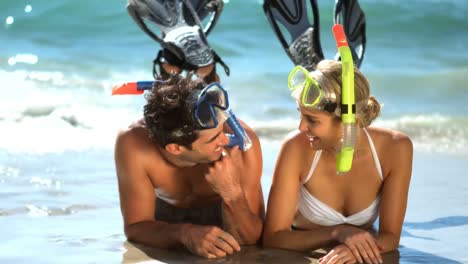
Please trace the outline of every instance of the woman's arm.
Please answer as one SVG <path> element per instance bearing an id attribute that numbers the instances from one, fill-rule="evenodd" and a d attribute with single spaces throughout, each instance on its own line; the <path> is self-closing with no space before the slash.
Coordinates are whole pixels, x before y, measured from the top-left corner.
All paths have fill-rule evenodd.
<path id="1" fill-rule="evenodd" d="M 335 227 L 326 227 L 311 231 L 305 231 L 291 230 L 291 226 L 295 215 L 300 184 L 300 178 L 301 172 L 305 166 L 304 159 L 304 146 L 308 146 L 308 142 L 300 134 L 296 134 L 284 143 L 280 151 L 277 161 L 269 196 L 266 220 L 264 226 L 263 243 L 264 247 L 270 247 L 304 251 L 323 246 L 329 244 L 332 240 L 332 232 Z"/>
<path id="2" fill-rule="evenodd" d="M 412 171 L 413 149 L 411 140 L 405 135 L 399 132 L 395 132 L 392 138 L 392 142 L 388 145 L 389 150 L 387 156 L 390 162 L 387 163 L 390 169 L 388 176 L 384 179 L 380 212 L 379 231 L 377 239 L 383 247 L 383 253 L 397 249 L 399 244 L 402 227 L 406 210 L 410 180 Z"/>

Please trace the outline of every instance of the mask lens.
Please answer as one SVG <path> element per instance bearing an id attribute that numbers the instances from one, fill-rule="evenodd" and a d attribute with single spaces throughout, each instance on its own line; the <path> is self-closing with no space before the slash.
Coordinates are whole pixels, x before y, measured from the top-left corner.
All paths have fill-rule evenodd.
<path id="1" fill-rule="evenodd" d="M 204 97 L 203 100 L 207 104 L 215 106 L 222 109 L 222 110 L 226 110 L 228 108 L 228 104 L 226 98 L 225 92 L 222 88 L 217 85 L 213 85 L 215 84 L 209 86 L 201 96 L 202 97 Z"/>
<path id="2" fill-rule="evenodd" d="M 204 89 L 200 95 L 198 100 L 196 104 L 195 117 L 203 128 L 213 128 L 217 126 L 219 122 L 218 123 L 217 115 L 220 110 L 226 110 L 229 106 L 227 96 L 227 94 L 221 86 L 217 83 L 213 83 Z"/>
<path id="3" fill-rule="evenodd" d="M 302 69 L 298 68 L 297 69 L 293 74 L 290 79 L 289 84 L 289 88 L 294 91 L 295 90 L 302 88 L 305 84 L 307 79 L 307 77 L 305 73 Z"/>
<path id="4" fill-rule="evenodd" d="M 309 86 L 304 90 L 303 98 L 302 100 L 304 105 L 310 107 L 312 107 L 318 104 L 321 98 L 322 93 L 321 92 L 320 88 L 313 82 L 311 82 Z"/>
<path id="5" fill-rule="evenodd" d="M 205 128 L 213 128 L 217 126 L 217 121 L 214 119 L 216 118 L 213 107 L 212 106 L 208 104 L 203 103 L 198 106 L 196 113 L 197 118 L 201 126 Z"/>

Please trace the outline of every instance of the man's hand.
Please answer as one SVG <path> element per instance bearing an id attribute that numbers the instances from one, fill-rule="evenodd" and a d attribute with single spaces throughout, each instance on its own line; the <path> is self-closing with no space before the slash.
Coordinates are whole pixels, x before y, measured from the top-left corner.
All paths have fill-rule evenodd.
<path id="1" fill-rule="evenodd" d="M 238 146 L 232 148 L 229 154 L 224 153 L 220 160 L 214 162 L 213 166 L 209 168 L 207 174 L 206 172 L 205 178 L 211 186 L 215 192 L 219 194 L 224 200 L 234 200 L 242 195 L 242 188 L 240 180 L 240 172 L 239 167 L 242 161 L 241 152 Z"/>
<path id="2" fill-rule="evenodd" d="M 190 224 L 181 230 L 181 240 L 187 249 L 194 254 L 209 258 L 215 258 L 224 257 L 228 254 L 232 254 L 236 251 L 240 251 L 240 247 L 238 243 L 230 234 L 225 232 L 217 227 L 213 226 L 206 226 L 190 225 Z"/>

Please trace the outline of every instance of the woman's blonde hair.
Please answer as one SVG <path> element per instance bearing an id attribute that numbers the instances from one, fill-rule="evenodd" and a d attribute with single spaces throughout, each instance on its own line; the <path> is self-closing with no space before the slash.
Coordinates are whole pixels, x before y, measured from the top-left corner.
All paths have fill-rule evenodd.
<path id="1" fill-rule="evenodd" d="M 370 86 L 368 81 L 360 71 L 355 67 L 354 77 L 355 87 L 356 115 L 357 121 L 360 127 L 366 127 L 370 125 L 380 113 L 381 106 L 375 97 L 370 95 Z M 341 62 L 330 60 L 322 60 L 317 66 L 316 71 L 320 71 L 326 78 L 317 80 L 323 90 L 331 94 L 336 98 L 337 108 L 340 109 L 341 101 L 342 71 L 342 66 Z"/>

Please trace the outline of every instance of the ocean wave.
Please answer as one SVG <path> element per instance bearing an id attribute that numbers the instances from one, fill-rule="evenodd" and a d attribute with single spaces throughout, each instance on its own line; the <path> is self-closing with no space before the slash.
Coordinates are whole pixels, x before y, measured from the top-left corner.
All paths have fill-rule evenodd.
<path id="1" fill-rule="evenodd" d="M 102 109 L 97 108 L 91 109 L 80 108 L 74 111 L 77 115 L 66 115 L 65 109 L 61 112 L 57 109 L 47 116 L 41 116 L 36 113 L 36 117 L 32 118 L 27 116 L 19 120 L 0 120 L 0 129 L 3 135 L 0 139 L 0 148 L 9 151 L 17 152 L 38 153 L 62 152 L 69 150 L 83 151 L 90 149 L 112 149 L 117 131 L 127 126 L 133 121 L 139 118 L 140 114 L 136 111 L 132 113 L 125 109 Z M 468 117 L 437 114 L 431 115 L 406 115 L 392 118 L 380 119 L 372 125 L 398 130 L 408 135 L 412 140 L 417 150 L 432 152 L 457 153 L 467 154 L 468 136 Z M 294 116 L 285 118 L 264 120 L 252 119 L 245 119 L 246 123 L 250 125 L 263 141 L 279 144 L 289 132 L 297 129 L 299 122 Z"/>
<path id="2" fill-rule="evenodd" d="M 22 215 L 26 214 L 31 217 L 38 217 L 57 216 L 61 216 L 74 214 L 80 211 L 90 210 L 94 210 L 98 208 L 98 207 L 94 205 L 80 204 L 71 205 L 66 207 L 61 208 L 57 207 L 50 207 L 42 205 L 41 206 L 32 204 L 27 204 L 23 207 L 20 207 L 4 209 L 0 208 L 0 217 L 5 217 L 15 215 Z"/>
<path id="3" fill-rule="evenodd" d="M 408 115 L 387 119 L 383 119 L 376 122 L 373 126 L 383 127 L 400 131 L 408 135 L 411 139 L 417 151 L 467 155 L 468 151 L 466 147 L 468 144 L 468 117 L 464 116 L 450 116 L 437 114 L 431 115 Z M 290 119 L 282 119 L 263 122 L 252 122 L 252 128 L 257 132 L 259 136 L 271 141 L 276 141 L 283 138 L 290 132 L 298 128 L 298 120 Z"/>
<path id="4" fill-rule="evenodd" d="M 468 154 L 466 147 L 468 143 L 468 118 L 465 116 L 446 116 L 438 114 L 431 115 L 421 115 L 405 116 L 388 120 L 377 122 L 376 125 L 380 125 L 401 131 L 407 134 L 412 139 L 416 149 L 428 152 L 460 154 Z"/>

